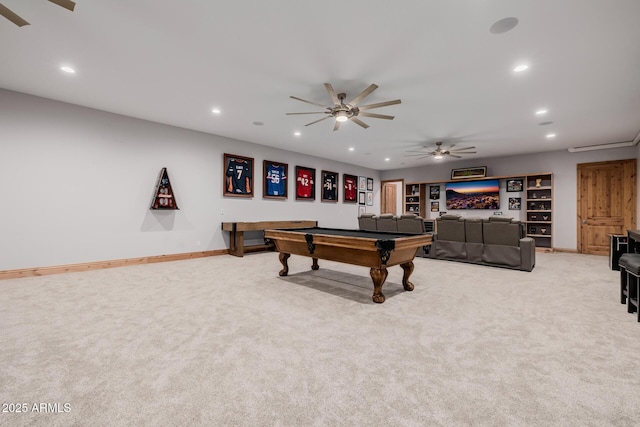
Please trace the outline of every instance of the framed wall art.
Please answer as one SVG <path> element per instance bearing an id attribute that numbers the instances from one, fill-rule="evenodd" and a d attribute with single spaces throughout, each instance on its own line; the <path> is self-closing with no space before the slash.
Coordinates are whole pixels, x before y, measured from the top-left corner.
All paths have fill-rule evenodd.
<path id="1" fill-rule="evenodd" d="M 253 197 L 253 181 L 254 159 L 252 158 L 224 153 L 224 187 L 223 196 L 248 197 Z"/>
<path id="2" fill-rule="evenodd" d="M 263 187 L 263 198 L 286 199 L 288 195 L 288 184 L 287 186 L 288 178 L 288 164 L 266 160 L 263 163 L 263 176 L 264 180 Z"/>
<path id="3" fill-rule="evenodd" d="M 439 201 L 432 201 L 431 204 L 431 212 L 439 212 Z"/>
<path id="4" fill-rule="evenodd" d="M 523 189 L 523 180 L 521 179 L 509 179 L 511 180 L 507 180 L 507 192 L 521 192 Z"/>
<path id="5" fill-rule="evenodd" d="M 434 185 L 430 186 L 430 199 L 433 200 L 439 200 L 440 198 L 440 186 L 438 185 Z"/>
<path id="6" fill-rule="evenodd" d="M 517 197 L 509 197 L 509 210 L 520 210 L 521 208 L 521 198 Z"/>
<path id="7" fill-rule="evenodd" d="M 368 178 L 360 176 L 358 182 L 358 190 L 361 191 L 366 191 L 367 179 Z"/>
<path id="8" fill-rule="evenodd" d="M 366 195 L 366 205 L 369 206 L 373 206 L 373 192 L 367 192 Z"/>
<path id="9" fill-rule="evenodd" d="M 321 172 L 322 180 L 322 190 L 321 201 L 336 202 L 338 201 L 338 180 L 339 174 L 335 172 L 325 171 L 324 170 Z"/>
<path id="10" fill-rule="evenodd" d="M 357 203 L 357 181 L 358 179 L 356 175 L 343 174 L 344 202 L 349 203 Z"/>
<path id="11" fill-rule="evenodd" d="M 371 178 L 367 178 L 367 191 L 373 191 L 374 189 L 374 180 Z"/>
<path id="12" fill-rule="evenodd" d="M 365 205 L 366 203 L 366 193 L 364 192 L 359 192 L 358 195 L 358 204 L 361 205 Z"/>
<path id="13" fill-rule="evenodd" d="M 315 168 L 311 168 L 302 166 L 296 166 L 296 200 L 315 200 L 315 176 L 316 172 Z"/>
<path id="14" fill-rule="evenodd" d="M 481 167 L 474 167 L 468 168 L 452 169 L 451 174 L 451 180 L 459 179 L 480 178 L 486 177 L 487 169 L 486 165 Z"/>

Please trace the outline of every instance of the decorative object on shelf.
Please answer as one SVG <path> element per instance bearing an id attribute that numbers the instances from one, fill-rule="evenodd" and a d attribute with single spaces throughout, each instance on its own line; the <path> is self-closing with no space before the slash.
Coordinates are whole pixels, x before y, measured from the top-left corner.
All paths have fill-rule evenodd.
<path id="1" fill-rule="evenodd" d="M 322 192 L 321 201 L 336 202 L 338 201 L 338 181 L 339 174 L 336 172 L 324 171 L 324 169 L 321 173 L 322 179 Z"/>
<path id="2" fill-rule="evenodd" d="M 373 191 L 374 189 L 374 180 L 371 178 L 367 178 L 367 191 Z"/>
<path id="3" fill-rule="evenodd" d="M 519 197 L 510 197 L 509 200 L 509 210 L 520 210 L 521 208 L 521 198 Z"/>
<path id="4" fill-rule="evenodd" d="M 539 206 L 539 210 L 545 210 L 545 205 L 544 203 L 540 203 Z"/>
<path id="5" fill-rule="evenodd" d="M 264 179 L 263 186 L 263 198 L 286 199 L 288 196 L 288 164 L 274 161 L 264 160 L 263 165 L 263 175 Z"/>
<path id="6" fill-rule="evenodd" d="M 531 226 L 533 227 L 530 227 L 530 232 L 531 234 L 535 234 L 537 232 L 537 228 L 535 226 Z"/>
<path id="7" fill-rule="evenodd" d="M 155 210 L 178 210 L 177 202 L 168 176 L 167 168 L 163 167 L 160 172 L 155 188 L 153 200 L 150 209 Z"/>
<path id="8" fill-rule="evenodd" d="M 359 205 L 365 205 L 366 203 L 366 196 L 365 192 L 359 192 L 358 197 L 358 201 Z"/>
<path id="9" fill-rule="evenodd" d="M 523 187 L 523 180 L 521 179 L 514 179 L 510 180 L 507 180 L 507 192 L 518 192 L 522 191 Z"/>
<path id="10" fill-rule="evenodd" d="M 417 185 L 412 185 L 412 187 L 411 194 L 414 195 L 418 195 L 419 193 L 419 186 Z"/>
<path id="11" fill-rule="evenodd" d="M 451 180 L 459 179 L 480 178 L 486 177 L 487 169 L 486 165 L 481 167 L 462 168 L 456 169 L 452 169 L 451 174 Z"/>
<path id="12" fill-rule="evenodd" d="M 530 220 L 535 221 L 537 219 L 537 215 L 535 214 L 531 214 L 530 216 Z"/>
<path id="13" fill-rule="evenodd" d="M 248 197 L 253 197 L 253 173 L 254 159 L 247 157 L 234 155 L 224 153 L 224 169 L 225 171 L 223 196 Z"/>
<path id="14" fill-rule="evenodd" d="M 535 202 L 530 202 L 529 204 L 530 210 L 534 210 L 536 209 L 536 205 Z"/>
<path id="15" fill-rule="evenodd" d="M 532 199 L 537 199 L 538 195 L 537 197 L 537 193 L 532 193 L 531 196 Z"/>
<path id="16" fill-rule="evenodd" d="M 433 200 L 439 200 L 440 198 L 440 186 L 438 185 L 434 185 L 430 186 L 430 199 Z"/>
<path id="17" fill-rule="evenodd" d="M 546 228 L 541 228 L 541 232 L 542 234 L 546 234 L 546 230 L 547 232 Z"/>
<path id="18" fill-rule="evenodd" d="M 357 203 L 357 176 L 348 174 L 343 174 L 344 199 L 344 202 L 349 203 Z"/>
<path id="19" fill-rule="evenodd" d="M 537 178 L 536 181 L 535 187 L 538 188 L 542 187 L 541 186 L 542 178 Z"/>
<path id="20" fill-rule="evenodd" d="M 286 113 L 286 115 L 315 114 L 324 114 L 327 116 L 304 125 L 308 126 L 330 118 L 335 118 L 334 131 L 338 130 L 342 122 L 351 121 L 366 129 L 369 126 L 358 118 L 358 116 L 392 120 L 394 116 L 370 113 L 365 112 L 365 110 L 373 109 L 402 103 L 400 99 L 359 106 L 357 106 L 364 98 L 378 88 L 377 84 L 372 84 L 364 90 L 351 101 L 345 103 L 346 93 L 336 93 L 331 84 L 325 83 L 325 87 L 334 105 L 332 106 L 326 106 L 317 102 L 305 100 L 291 95 L 290 98 L 316 106 L 323 107 L 326 111 L 294 113 Z"/>
<path id="21" fill-rule="evenodd" d="M 431 204 L 431 212 L 438 212 L 439 210 L 439 201 L 432 201 Z"/>
<path id="22" fill-rule="evenodd" d="M 542 217 L 543 221 L 548 221 L 550 217 L 548 216 L 550 215 L 543 215 Z"/>
<path id="23" fill-rule="evenodd" d="M 296 200 L 315 200 L 315 178 L 316 172 L 315 168 L 311 168 L 303 166 L 296 166 Z"/>

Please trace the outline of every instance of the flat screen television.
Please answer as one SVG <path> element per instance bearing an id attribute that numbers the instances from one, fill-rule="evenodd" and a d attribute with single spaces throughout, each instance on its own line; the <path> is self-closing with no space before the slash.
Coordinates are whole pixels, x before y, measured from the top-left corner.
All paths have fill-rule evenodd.
<path id="1" fill-rule="evenodd" d="M 499 180 L 496 179 L 492 180 L 486 180 L 455 182 L 446 183 L 446 206 L 447 210 L 471 209 L 488 209 L 495 210 L 500 208 L 499 187 Z"/>

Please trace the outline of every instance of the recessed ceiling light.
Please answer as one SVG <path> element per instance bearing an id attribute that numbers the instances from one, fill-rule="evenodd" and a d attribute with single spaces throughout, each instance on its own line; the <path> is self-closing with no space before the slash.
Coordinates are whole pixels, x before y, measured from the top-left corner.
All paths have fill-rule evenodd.
<path id="1" fill-rule="evenodd" d="M 61 66 L 60 69 L 65 72 L 70 74 L 74 74 L 77 72 L 72 67 L 68 66 Z"/>
<path id="2" fill-rule="evenodd" d="M 551 139 L 556 137 L 556 134 L 554 133 L 550 133 L 546 135 L 547 140 L 548 139 Z"/>
<path id="3" fill-rule="evenodd" d="M 512 70 L 515 72 L 522 72 L 528 69 L 529 67 L 529 66 L 525 64 L 521 64 L 517 66 Z"/>
<path id="4" fill-rule="evenodd" d="M 353 148 L 355 147 L 351 147 L 347 150 L 352 151 L 356 150 Z"/>
<path id="5" fill-rule="evenodd" d="M 213 108 L 212 111 L 213 114 L 220 114 L 221 112 L 221 110 L 217 108 Z"/>
<path id="6" fill-rule="evenodd" d="M 390 158 L 385 158 L 385 161 L 388 161 L 386 162 L 390 161 Z"/>
<path id="7" fill-rule="evenodd" d="M 539 116 L 542 115 L 544 115 L 548 113 L 548 110 L 546 109 L 540 109 L 536 111 L 535 114 Z"/>
<path id="8" fill-rule="evenodd" d="M 299 136 L 302 134 L 298 131 L 296 131 L 295 133 L 294 131 L 294 136 Z"/>
<path id="9" fill-rule="evenodd" d="M 490 32 L 494 34 L 499 34 L 507 32 L 511 30 L 516 27 L 519 22 L 517 18 L 513 17 L 509 17 L 498 20 L 490 27 Z"/>

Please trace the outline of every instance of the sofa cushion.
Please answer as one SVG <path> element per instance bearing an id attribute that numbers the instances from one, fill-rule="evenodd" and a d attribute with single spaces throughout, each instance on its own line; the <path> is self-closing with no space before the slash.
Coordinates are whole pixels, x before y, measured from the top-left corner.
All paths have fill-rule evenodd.
<path id="1" fill-rule="evenodd" d="M 431 250 L 434 251 L 434 258 L 460 259 L 465 260 L 467 257 L 466 245 L 464 242 L 450 241 L 442 241 L 438 240 L 435 244 L 435 252 L 433 246 Z"/>
<path id="2" fill-rule="evenodd" d="M 516 246 L 494 245 L 485 244 L 483 249 L 482 260 L 484 263 L 502 265 L 519 268 L 521 263 L 520 248 Z"/>
<path id="3" fill-rule="evenodd" d="M 521 236 L 521 224 L 519 223 L 499 221 L 488 221 L 483 224 L 483 231 L 484 243 L 488 245 L 501 245 L 518 247 Z"/>
<path id="4" fill-rule="evenodd" d="M 437 218 L 437 239 L 447 241 L 465 242 L 465 222 L 457 216 L 452 216 L 445 215 Z"/>
<path id="5" fill-rule="evenodd" d="M 465 225 L 466 243 L 483 243 L 483 223 L 482 219 L 478 218 L 468 218 L 464 221 Z"/>

